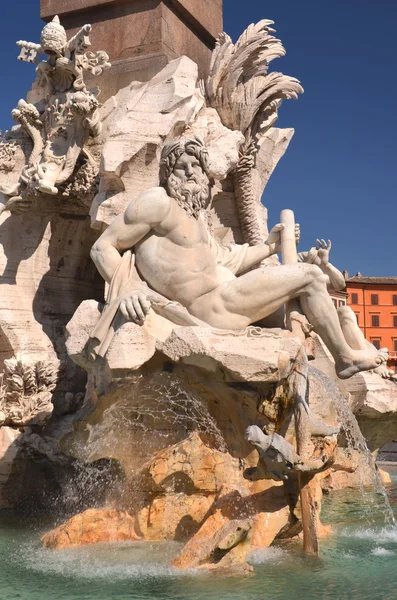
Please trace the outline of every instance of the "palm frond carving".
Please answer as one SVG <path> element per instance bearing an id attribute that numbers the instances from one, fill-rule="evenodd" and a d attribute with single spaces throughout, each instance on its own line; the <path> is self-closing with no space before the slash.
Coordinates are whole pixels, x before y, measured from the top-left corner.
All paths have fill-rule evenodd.
<path id="1" fill-rule="evenodd" d="M 207 97 L 210 105 L 217 110 L 224 125 L 231 129 L 238 130 L 245 135 L 247 143 L 254 141 L 259 148 L 264 135 L 274 124 L 278 117 L 278 109 L 283 99 L 297 99 L 299 93 L 303 93 L 303 88 L 297 79 L 276 72 L 268 73 L 270 62 L 286 53 L 281 41 L 272 35 L 276 31 L 271 28 L 273 21 L 263 20 L 258 23 L 250 25 L 235 44 L 225 32 L 218 38 L 210 66 L 210 73 L 205 85 Z"/>

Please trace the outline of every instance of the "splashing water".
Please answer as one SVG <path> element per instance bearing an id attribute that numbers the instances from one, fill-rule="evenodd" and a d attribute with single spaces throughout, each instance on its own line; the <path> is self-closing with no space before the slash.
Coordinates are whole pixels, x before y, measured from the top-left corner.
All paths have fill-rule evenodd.
<path id="1" fill-rule="evenodd" d="M 155 453 L 184 439 L 193 431 L 197 431 L 209 440 L 211 446 L 222 452 L 226 451 L 225 440 L 215 420 L 210 414 L 205 402 L 195 393 L 191 391 L 183 381 L 172 373 L 161 372 L 149 377 L 142 376 L 123 385 L 116 401 L 104 411 L 100 422 L 93 425 L 87 424 L 88 438 L 79 445 L 79 456 L 85 461 L 90 462 L 104 456 L 120 459 L 120 455 L 141 457 L 140 463 L 151 458 Z"/>
<path id="2" fill-rule="evenodd" d="M 371 524 L 376 516 L 376 510 L 380 507 L 383 513 L 384 521 L 387 525 L 395 525 L 396 521 L 380 475 L 375 465 L 374 460 L 356 419 L 346 399 L 339 391 L 330 379 L 323 373 L 314 367 L 310 367 L 312 374 L 319 379 L 332 400 L 333 405 L 335 408 L 341 427 L 346 439 L 349 455 L 352 457 L 355 451 L 360 457 L 360 463 L 358 467 L 358 471 L 360 490 L 363 502 L 364 515 Z M 364 470 L 369 471 L 372 481 L 372 491 L 365 490 Z"/>

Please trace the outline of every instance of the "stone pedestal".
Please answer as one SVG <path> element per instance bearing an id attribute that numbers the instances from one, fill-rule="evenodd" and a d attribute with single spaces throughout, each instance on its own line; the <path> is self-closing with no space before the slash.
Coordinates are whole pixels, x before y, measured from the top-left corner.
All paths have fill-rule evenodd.
<path id="1" fill-rule="evenodd" d="M 102 102 L 134 80 L 148 81 L 166 65 L 169 61 L 185 54 L 199 65 L 199 77 L 206 77 L 210 62 L 211 52 L 215 45 L 215 39 L 223 31 L 222 14 L 222 0 L 68 0 L 41 0 L 41 17 L 49 22 L 57 13 L 70 38 L 86 23 L 94 25 L 91 37 L 93 51 L 105 50 L 109 55 L 113 67 L 101 78 L 100 85 Z"/>

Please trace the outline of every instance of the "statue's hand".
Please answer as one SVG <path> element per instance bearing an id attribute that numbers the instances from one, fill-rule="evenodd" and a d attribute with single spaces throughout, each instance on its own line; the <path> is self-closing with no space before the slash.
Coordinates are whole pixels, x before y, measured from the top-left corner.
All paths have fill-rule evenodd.
<path id="1" fill-rule="evenodd" d="M 319 266 L 321 265 L 321 261 L 318 255 L 318 250 L 316 247 L 312 247 L 308 252 L 303 252 L 298 255 L 299 258 L 300 256 L 301 261 L 306 263 L 313 264 Z"/>
<path id="2" fill-rule="evenodd" d="M 142 325 L 144 322 L 149 311 L 151 304 L 144 292 L 132 292 L 123 298 L 120 303 L 120 310 L 123 315 L 128 321 L 132 321 L 137 324 Z"/>
<path id="3" fill-rule="evenodd" d="M 279 223 L 272 228 L 267 239 L 266 243 L 269 247 L 270 251 L 270 254 L 275 254 L 281 250 L 281 232 L 284 228 L 283 224 Z"/>
<path id="4" fill-rule="evenodd" d="M 270 232 L 266 243 L 269 247 L 272 255 L 281 251 L 281 232 L 284 228 L 284 224 L 279 223 L 272 228 Z M 295 223 L 295 236 L 296 244 L 298 245 L 300 238 L 300 225 Z"/>
<path id="5" fill-rule="evenodd" d="M 317 239 L 317 254 L 320 261 L 320 265 L 321 267 L 325 267 L 328 265 L 329 261 L 329 254 L 331 250 L 332 245 L 330 240 L 329 239 L 327 243 L 324 239 Z"/>

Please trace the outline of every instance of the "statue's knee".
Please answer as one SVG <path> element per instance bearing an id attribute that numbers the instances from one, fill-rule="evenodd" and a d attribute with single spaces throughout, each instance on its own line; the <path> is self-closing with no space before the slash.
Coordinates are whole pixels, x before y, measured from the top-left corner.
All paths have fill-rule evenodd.
<path id="1" fill-rule="evenodd" d="M 308 264 L 306 266 L 305 264 L 307 274 L 310 279 L 311 282 L 319 282 L 322 284 L 326 283 L 327 279 L 326 277 L 318 265 Z"/>
<path id="2" fill-rule="evenodd" d="M 356 323 L 356 317 L 353 311 L 349 306 L 345 305 L 341 306 L 337 309 L 338 316 L 341 323 L 348 323 L 352 322 Z"/>

